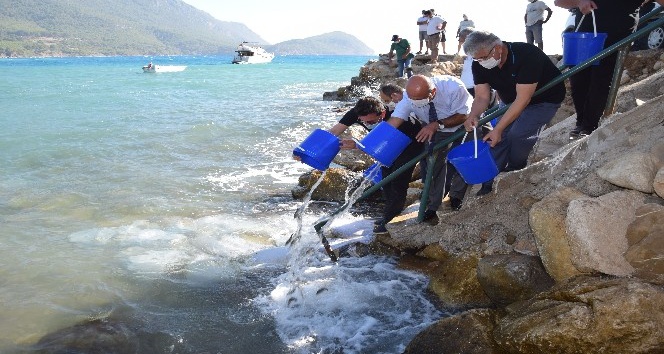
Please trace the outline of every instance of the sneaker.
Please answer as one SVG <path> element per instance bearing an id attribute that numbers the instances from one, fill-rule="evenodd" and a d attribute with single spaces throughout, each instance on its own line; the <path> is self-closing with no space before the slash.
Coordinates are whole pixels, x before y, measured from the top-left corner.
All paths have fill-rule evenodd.
<path id="1" fill-rule="evenodd" d="M 373 234 L 375 235 L 379 235 L 388 234 L 388 230 L 386 228 L 384 224 L 377 224 L 379 225 L 375 225 L 373 229 Z"/>
<path id="2" fill-rule="evenodd" d="M 476 196 L 482 196 L 490 193 L 491 191 L 492 193 L 492 181 L 490 181 L 482 184 L 482 186 L 478 192 L 477 191 Z"/>
<path id="3" fill-rule="evenodd" d="M 423 54 L 426 55 L 430 55 L 429 51 L 427 51 Z"/>
<path id="4" fill-rule="evenodd" d="M 450 200 L 450 205 L 451 209 L 457 211 L 461 209 L 462 203 L 463 202 L 462 199 L 451 197 Z"/>
<path id="5" fill-rule="evenodd" d="M 426 210 L 424 214 L 422 222 L 424 222 L 433 225 L 437 225 L 439 221 L 436 211 L 428 210 Z"/>
<path id="6" fill-rule="evenodd" d="M 422 53 L 423 52 L 419 51 L 415 53 L 418 55 L 421 55 Z"/>
<path id="7" fill-rule="evenodd" d="M 572 140 L 578 139 L 579 137 L 579 135 L 583 129 L 581 126 L 577 126 L 571 130 L 569 135 L 569 139 Z"/>

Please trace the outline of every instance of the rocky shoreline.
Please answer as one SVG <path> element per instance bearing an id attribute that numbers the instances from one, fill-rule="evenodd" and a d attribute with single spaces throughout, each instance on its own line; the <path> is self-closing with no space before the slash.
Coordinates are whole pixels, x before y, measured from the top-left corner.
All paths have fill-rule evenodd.
<path id="1" fill-rule="evenodd" d="M 574 112 L 569 100 L 543 133 L 526 169 L 498 175 L 493 193 L 482 197 L 475 197 L 476 186 L 470 189 L 460 211 L 453 211 L 446 205 L 438 212 L 440 224 L 433 226 L 416 222 L 421 184 L 413 183 L 409 195 L 410 208 L 388 225 L 389 235 L 376 238 L 372 246 L 373 252 L 388 252 L 399 256 L 403 267 L 419 271 L 430 277 L 429 289 L 456 315 L 441 320 L 418 335 L 406 348 L 407 353 L 664 353 L 664 115 L 664 54 L 660 51 L 640 51 L 628 55 L 614 114 L 602 120 L 600 128 L 586 138 L 569 142 L 567 134 L 574 124 Z M 369 61 L 348 86 L 324 95 L 327 100 L 353 100 L 359 93 L 374 92 L 379 85 L 389 81 L 404 85 L 406 79 L 394 79 L 394 69 L 382 55 L 378 60 Z M 361 154 L 343 152 L 334 161 L 343 168 L 331 168 L 315 199 L 339 200 L 334 191 L 343 190 L 348 173 L 364 169 L 372 162 Z M 420 56 L 413 61 L 413 73 L 428 75 L 460 75 L 462 58 L 446 56 L 436 65 L 427 65 L 428 58 Z M 307 191 L 308 183 L 315 175 L 302 176 L 293 194 L 297 197 Z"/>

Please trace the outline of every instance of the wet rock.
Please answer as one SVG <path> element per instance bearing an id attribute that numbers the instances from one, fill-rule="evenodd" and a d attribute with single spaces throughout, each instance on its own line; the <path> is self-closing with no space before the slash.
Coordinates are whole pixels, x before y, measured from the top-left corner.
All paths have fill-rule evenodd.
<path id="1" fill-rule="evenodd" d="M 450 257 L 447 261 L 438 263 L 428 274 L 430 277 L 429 287 L 447 307 L 454 308 L 485 307 L 491 305 L 491 301 L 485 293 L 478 279 L 477 272 L 479 257 L 475 255 L 466 254 L 464 255 Z"/>
<path id="2" fill-rule="evenodd" d="M 345 193 L 350 182 L 359 176 L 344 168 L 328 168 L 323 180 L 313 193 L 312 200 L 339 201 L 343 202 L 345 199 Z M 292 194 L 295 199 L 299 199 L 305 196 L 320 177 L 323 172 L 316 170 L 312 170 L 311 172 L 303 174 L 299 179 L 298 186 L 292 190 Z"/>
<path id="3" fill-rule="evenodd" d="M 571 201 L 586 196 L 574 188 L 565 187 L 551 194 L 543 199 L 539 202 L 534 204 L 530 211 L 530 224 L 533 230 L 539 253 L 542 262 L 546 270 L 551 277 L 557 281 L 562 281 L 582 273 L 573 265 L 571 258 L 571 250 L 567 238 L 565 223 L 568 205 Z"/>
<path id="4" fill-rule="evenodd" d="M 640 191 L 644 193 L 653 193 L 653 181 L 658 169 L 659 162 L 657 158 L 651 154 L 640 152 L 633 152 L 620 156 L 614 160 L 609 162 L 597 170 L 599 176 L 611 183 L 624 188 Z"/>
<path id="5" fill-rule="evenodd" d="M 566 222 L 567 233 L 572 255 L 572 261 L 576 268 L 583 272 L 595 272 L 623 276 L 630 275 L 634 270 L 630 264 L 625 260 L 623 255 L 627 250 L 628 246 L 626 236 L 627 227 L 634 220 L 636 209 L 643 204 L 644 197 L 641 193 L 633 191 L 618 191 L 596 198 L 587 198 L 577 199 L 570 202 Z"/>
<path id="6" fill-rule="evenodd" d="M 493 310 L 483 309 L 479 310 L 472 310 L 453 316 L 442 319 L 417 335 L 405 349 L 404 354 L 440 354 L 453 353 L 476 354 L 495 354 L 502 353 L 497 346 L 493 338 L 493 333 L 494 319 L 495 315 Z"/>
<path id="7" fill-rule="evenodd" d="M 518 301 L 530 299 L 536 294 L 546 290 L 554 285 L 554 280 L 547 274 L 538 257 L 516 254 L 511 254 L 507 255 L 493 255 L 484 257 L 478 262 L 477 273 L 477 277 L 484 291 L 491 300 L 497 305 L 501 307 L 512 303 Z"/>

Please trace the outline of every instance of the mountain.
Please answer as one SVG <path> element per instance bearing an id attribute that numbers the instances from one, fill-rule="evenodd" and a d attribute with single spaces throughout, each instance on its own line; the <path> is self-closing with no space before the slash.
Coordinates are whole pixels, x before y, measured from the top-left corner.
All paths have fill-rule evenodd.
<path id="1" fill-rule="evenodd" d="M 349 34 L 340 31 L 337 31 L 302 39 L 295 39 L 286 41 L 270 46 L 266 46 L 266 49 L 273 52 L 278 55 L 373 55 L 374 51 L 355 37 Z"/>
<path id="2" fill-rule="evenodd" d="M 267 42 L 242 23 L 221 21 L 179 0 L 73 0 L 0 0 L 0 57 L 126 55 L 230 54 L 234 51 L 238 43 L 244 41 L 262 43 Z M 369 54 L 371 50 L 354 37 L 340 32 L 334 33 L 276 44 L 273 48 L 279 48 L 278 53 L 289 54 Z"/>

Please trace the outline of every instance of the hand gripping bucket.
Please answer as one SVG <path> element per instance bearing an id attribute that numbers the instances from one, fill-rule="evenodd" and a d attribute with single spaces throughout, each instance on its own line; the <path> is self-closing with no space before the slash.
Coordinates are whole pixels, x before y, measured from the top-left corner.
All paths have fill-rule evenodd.
<path id="1" fill-rule="evenodd" d="M 583 62 L 597 54 L 603 49 L 605 41 L 607 37 L 607 33 L 597 33 L 595 22 L 594 12 L 592 12 L 594 32 L 571 32 L 563 34 L 563 65 L 577 65 Z M 599 65 L 599 60 L 593 62 L 593 65 Z M 580 21 L 579 27 L 585 16 L 585 14 Z"/>
<path id="2" fill-rule="evenodd" d="M 300 157 L 302 162 L 318 170 L 322 171 L 327 169 L 334 158 L 340 150 L 340 142 L 338 138 L 326 130 L 316 129 L 298 146 L 294 148 L 293 153 L 296 156 Z"/>
<path id="3" fill-rule="evenodd" d="M 489 181 L 498 175 L 498 170 L 490 150 L 490 146 L 486 142 L 477 140 L 475 132 L 475 140 L 463 143 L 452 149 L 447 156 L 448 161 L 454 166 L 467 184 L 477 184 Z"/>
<path id="4" fill-rule="evenodd" d="M 371 156 L 386 167 L 390 167 L 394 161 L 410 143 L 411 139 L 407 136 L 386 122 L 381 122 L 364 137 L 360 142 L 355 141 L 359 149 Z"/>

